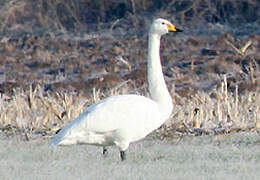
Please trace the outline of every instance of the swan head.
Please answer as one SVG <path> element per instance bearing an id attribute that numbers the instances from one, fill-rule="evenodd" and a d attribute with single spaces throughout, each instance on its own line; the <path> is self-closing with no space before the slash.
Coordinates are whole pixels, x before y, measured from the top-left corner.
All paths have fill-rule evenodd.
<path id="1" fill-rule="evenodd" d="M 154 20 L 151 26 L 150 30 L 150 34 L 155 34 L 160 35 L 160 36 L 168 33 L 169 32 L 179 32 L 183 31 L 179 29 L 174 25 L 172 23 L 165 19 L 160 18 L 155 20 Z"/>

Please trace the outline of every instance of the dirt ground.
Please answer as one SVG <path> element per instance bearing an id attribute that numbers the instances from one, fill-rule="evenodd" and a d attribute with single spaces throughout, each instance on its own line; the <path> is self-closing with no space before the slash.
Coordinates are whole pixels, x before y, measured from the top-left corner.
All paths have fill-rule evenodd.
<path id="1" fill-rule="evenodd" d="M 182 33 L 168 35 L 162 38 L 161 54 L 167 85 L 175 84 L 176 92 L 183 97 L 191 96 L 198 91 L 209 91 L 220 85 L 220 76 L 224 74 L 228 75 L 229 90 L 234 92 L 235 86 L 239 86 L 239 93 L 246 90 L 255 91 L 259 85 L 259 72 L 260 56 L 258 52 L 260 47 L 259 16 L 259 4 L 258 0 L 242 1 L 233 1 L 225 0 L 221 1 L 207 0 L 192 1 L 188 0 L 170 0 L 157 2 L 151 1 L 94 1 L 86 0 L 74 1 L 49 1 L 15 0 L 10 2 L 4 1 L 0 3 L 0 33 L 0 93 L 14 95 L 13 89 L 27 89 L 31 86 L 42 85 L 46 92 L 69 91 L 83 92 L 88 96 L 93 88 L 106 91 L 126 81 L 128 86 L 133 89 L 146 83 L 147 32 L 152 20 L 158 17 L 163 17 L 176 24 L 178 28 L 183 29 Z"/>
<path id="2" fill-rule="evenodd" d="M 182 139 L 176 139 L 169 141 L 152 140 L 148 138 L 139 142 L 131 144 L 127 152 L 127 160 L 123 162 L 120 161 L 118 149 L 114 147 L 108 148 L 109 152 L 106 158 L 102 156 L 102 148 L 88 145 L 80 145 L 61 147 L 53 149 L 48 146 L 49 138 L 36 138 L 31 141 L 21 141 L 21 138 L 17 136 L 10 139 L 1 136 L 0 145 L 0 179 L 10 180 L 19 179 L 40 179 L 104 179 L 147 179 L 151 180 L 168 179 L 237 179 L 245 179 L 256 180 L 260 178 L 260 155 L 260 145 L 259 134 L 253 132 L 251 133 L 242 133 L 227 135 L 212 136 L 190 137 L 187 136 Z"/>

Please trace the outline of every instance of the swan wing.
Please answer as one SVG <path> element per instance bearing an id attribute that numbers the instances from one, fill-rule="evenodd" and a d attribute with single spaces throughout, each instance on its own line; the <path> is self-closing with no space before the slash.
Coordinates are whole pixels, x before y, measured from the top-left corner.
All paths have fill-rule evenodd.
<path id="1" fill-rule="evenodd" d="M 155 102 L 143 96 L 135 95 L 121 95 L 119 96 L 113 96 L 105 99 L 97 103 L 92 105 L 85 110 L 81 115 L 71 122 L 61 130 L 53 140 L 51 144 L 56 145 L 67 138 L 74 139 L 81 139 L 78 137 L 86 137 L 94 134 L 105 135 L 114 132 L 129 136 L 125 137 L 133 141 L 137 140 L 145 136 L 153 130 L 159 127 L 161 124 L 158 107 Z M 96 137 L 94 138 L 88 138 L 91 139 L 99 139 Z"/>

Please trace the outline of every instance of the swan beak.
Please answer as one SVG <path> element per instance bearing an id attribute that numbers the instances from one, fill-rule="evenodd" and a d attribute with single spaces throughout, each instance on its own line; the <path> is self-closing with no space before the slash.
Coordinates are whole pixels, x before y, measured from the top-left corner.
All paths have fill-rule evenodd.
<path id="1" fill-rule="evenodd" d="M 176 28 L 176 26 L 171 24 L 167 24 L 168 30 L 171 32 L 183 32 L 181 31 L 183 30 Z"/>

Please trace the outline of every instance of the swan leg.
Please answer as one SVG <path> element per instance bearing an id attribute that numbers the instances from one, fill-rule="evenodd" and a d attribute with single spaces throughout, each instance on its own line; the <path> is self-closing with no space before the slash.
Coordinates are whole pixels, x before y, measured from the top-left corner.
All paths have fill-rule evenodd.
<path id="1" fill-rule="evenodd" d="M 129 146 L 129 141 L 123 140 L 119 140 L 121 141 L 115 141 L 114 143 L 119 147 L 121 160 L 123 161 L 126 160 L 126 154 L 125 152 L 126 150 Z M 124 137 L 122 136 L 126 133 L 124 132 L 122 132 L 118 131 L 119 136 Z"/>
<path id="2" fill-rule="evenodd" d="M 107 155 L 108 151 L 106 147 L 103 147 L 103 154 L 104 156 Z"/>
<path id="3" fill-rule="evenodd" d="M 120 151 L 120 156 L 122 161 L 126 160 L 126 155 L 125 151 Z"/>

